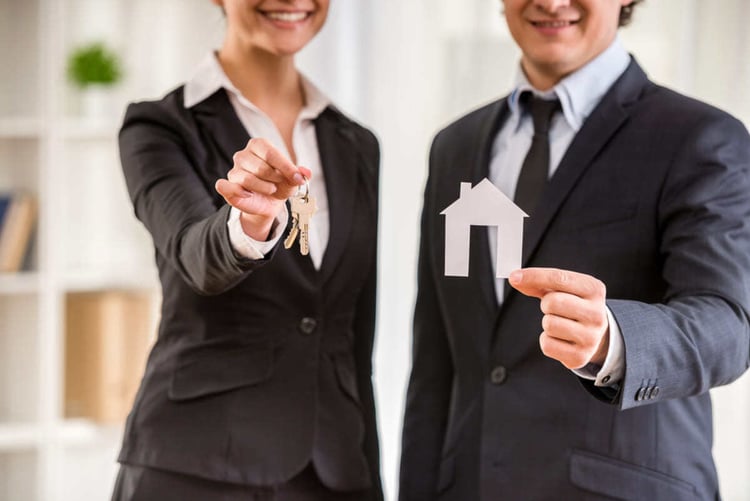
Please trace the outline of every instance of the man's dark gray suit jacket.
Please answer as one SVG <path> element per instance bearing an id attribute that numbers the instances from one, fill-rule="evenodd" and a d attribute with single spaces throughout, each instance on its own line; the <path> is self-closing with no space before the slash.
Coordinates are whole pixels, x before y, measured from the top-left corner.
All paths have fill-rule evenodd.
<path id="1" fill-rule="evenodd" d="M 330 210 L 330 239 L 319 271 L 308 257 L 300 255 L 297 245 L 288 250 L 276 247 L 271 255 L 257 262 L 234 254 L 226 230 L 229 208 L 213 186 L 233 166 L 232 155 L 250 140 L 223 89 L 188 110 L 183 107 L 183 91 L 180 87 L 160 101 L 133 104 L 128 109 L 120 135 L 122 166 L 135 213 L 152 235 L 163 294 L 160 329 L 127 425 L 119 461 L 229 482 L 262 486 L 285 482 L 312 461 L 323 483 L 335 490 L 369 489 L 368 499 L 382 498 L 371 372 L 371 357 L 375 319 L 376 251 L 379 148 L 375 136 L 329 106 L 315 121 Z"/>
<path id="2" fill-rule="evenodd" d="M 608 304 L 623 334 L 626 369 L 623 381 L 612 389 L 597 388 L 541 353 L 538 340 L 542 328 L 539 301 L 511 290 L 498 308 L 485 229 L 472 233 L 469 278 L 444 277 L 444 219 L 439 213 L 458 198 L 460 182 L 477 182 L 487 176 L 491 141 L 508 113 L 505 98 L 475 111 L 442 130 L 434 140 L 425 195 L 418 274 L 419 290 L 415 311 L 413 364 L 406 405 L 400 477 L 400 501 L 595 500 L 611 499 L 677 501 L 718 499 L 717 477 L 712 457 L 712 412 L 708 389 L 734 381 L 749 364 L 750 254 L 750 139 L 742 123 L 721 111 L 653 84 L 633 60 L 580 129 L 543 193 L 539 207 L 525 223 L 523 266 L 557 267 L 593 275 L 606 283 Z"/>

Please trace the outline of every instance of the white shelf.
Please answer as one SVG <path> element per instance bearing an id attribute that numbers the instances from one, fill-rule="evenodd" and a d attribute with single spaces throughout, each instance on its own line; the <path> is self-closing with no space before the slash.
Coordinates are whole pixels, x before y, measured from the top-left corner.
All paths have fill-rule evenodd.
<path id="1" fill-rule="evenodd" d="M 43 128 L 41 120 L 31 117 L 8 117 L 6 118 L 0 118 L 0 139 L 34 139 L 39 137 L 42 133 Z"/>
<path id="2" fill-rule="evenodd" d="M 39 425 L 31 424 L 5 423 L 0 423 L 0 452 L 23 450 L 28 450 L 39 446 L 42 442 L 43 431 Z"/>
<path id="3" fill-rule="evenodd" d="M 50 429 L 46 429 L 39 424 L 27 423 L 0 423 L 0 454 L 15 451 L 31 450 L 46 444 L 54 444 L 67 447 L 88 447 L 103 443 L 110 444 L 116 444 L 120 441 L 123 431 L 123 425 L 102 425 L 82 419 L 62 421 Z"/>
<path id="4" fill-rule="evenodd" d="M 62 293 L 74 292 L 110 290 L 153 290 L 159 287 L 157 272 L 152 265 L 146 265 L 131 273 L 121 272 L 100 272 L 89 270 L 81 270 L 64 274 L 61 282 L 56 286 Z M 21 272 L 19 273 L 0 273 L 0 300 L 4 296 L 21 296 L 37 294 L 41 291 L 42 283 L 45 279 L 39 272 Z"/>
<path id="5" fill-rule="evenodd" d="M 0 273 L 0 296 L 7 295 L 18 295 L 33 294 L 38 292 L 40 287 L 41 277 L 39 273 L 35 272 L 21 272 L 19 273 Z"/>
<path id="6" fill-rule="evenodd" d="M 56 124 L 56 128 L 64 138 L 74 140 L 99 140 L 116 139 L 119 128 L 119 123 L 111 118 L 74 118 L 70 117 L 62 120 Z"/>
<path id="7" fill-rule="evenodd" d="M 107 290 L 152 290 L 158 288 L 159 284 L 155 269 L 149 265 L 133 273 L 98 273 L 95 271 L 84 271 L 66 274 L 62 284 L 62 289 L 66 292 L 77 292 Z"/>
<path id="8" fill-rule="evenodd" d="M 122 425 L 102 425 L 83 419 L 70 419 L 62 422 L 55 427 L 54 440 L 61 445 L 66 446 L 90 446 L 102 443 L 119 443 L 124 429 Z"/>

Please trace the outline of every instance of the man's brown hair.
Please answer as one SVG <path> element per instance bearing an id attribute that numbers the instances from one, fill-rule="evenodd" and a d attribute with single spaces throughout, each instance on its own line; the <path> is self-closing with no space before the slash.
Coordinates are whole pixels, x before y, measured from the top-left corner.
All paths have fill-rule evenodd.
<path id="1" fill-rule="evenodd" d="M 621 8 L 619 19 L 619 25 L 620 27 L 628 25 L 632 19 L 633 12 L 636 6 L 644 0 L 633 0 L 630 4 Z"/>

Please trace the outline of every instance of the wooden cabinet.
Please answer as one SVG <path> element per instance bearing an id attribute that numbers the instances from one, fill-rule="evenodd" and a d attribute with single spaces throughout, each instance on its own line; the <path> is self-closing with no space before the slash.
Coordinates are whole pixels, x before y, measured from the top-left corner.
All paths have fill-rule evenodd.
<path id="1" fill-rule="evenodd" d="M 64 414 L 66 418 L 84 418 L 103 424 L 122 424 L 129 412 L 145 367 L 145 362 L 151 343 L 151 326 L 152 294 L 136 291 L 109 290 L 108 291 L 66 293 L 65 317 Z"/>

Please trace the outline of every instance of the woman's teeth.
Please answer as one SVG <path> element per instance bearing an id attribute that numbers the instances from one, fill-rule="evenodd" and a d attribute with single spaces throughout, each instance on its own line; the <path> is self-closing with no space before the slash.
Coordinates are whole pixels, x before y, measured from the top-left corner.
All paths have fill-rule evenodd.
<path id="1" fill-rule="evenodd" d="M 308 12 L 269 12 L 265 14 L 269 19 L 285 22 L 298 22 L 304 20 L 308 16 Z"/>

